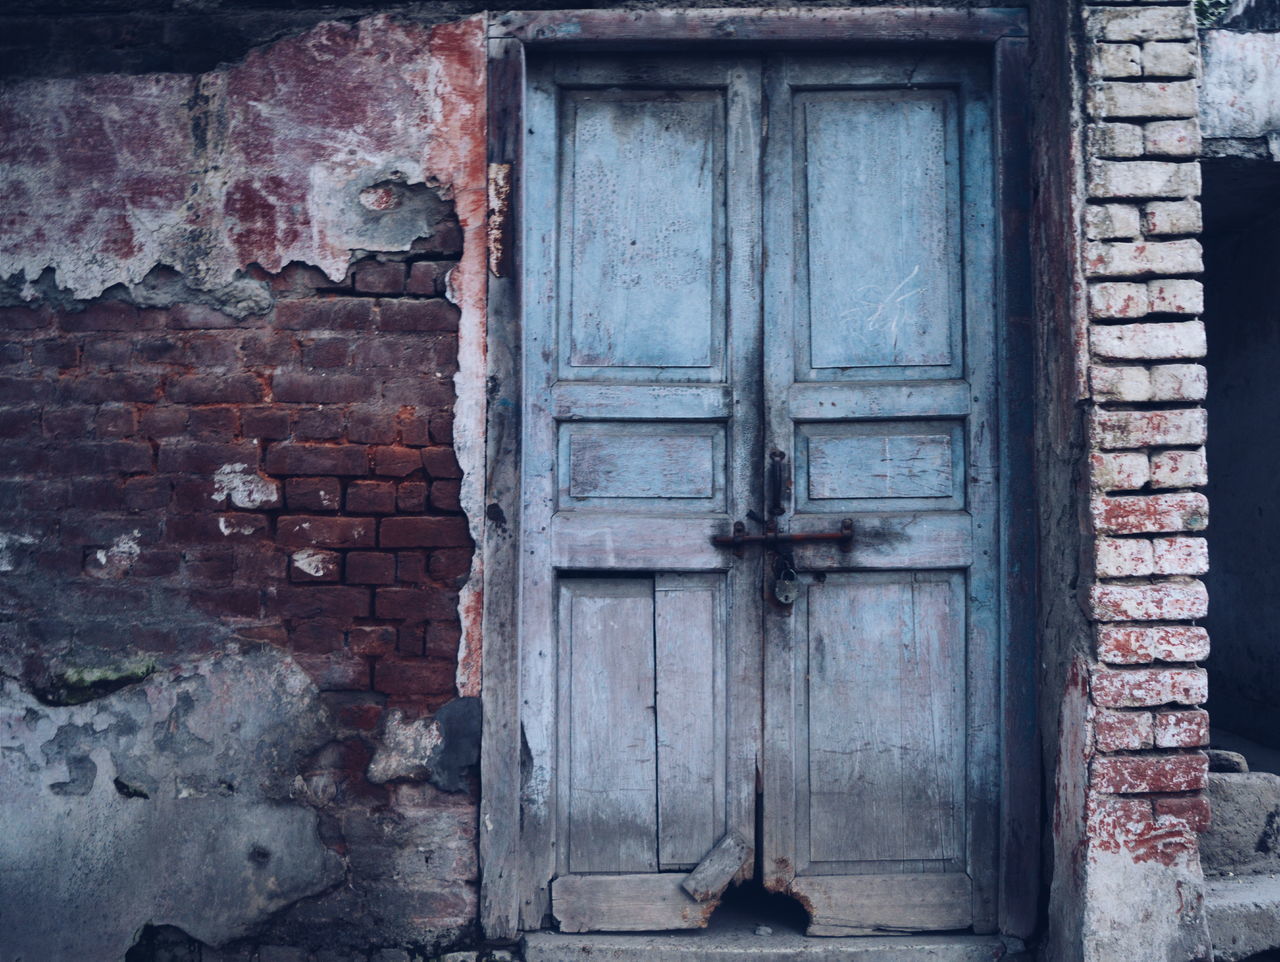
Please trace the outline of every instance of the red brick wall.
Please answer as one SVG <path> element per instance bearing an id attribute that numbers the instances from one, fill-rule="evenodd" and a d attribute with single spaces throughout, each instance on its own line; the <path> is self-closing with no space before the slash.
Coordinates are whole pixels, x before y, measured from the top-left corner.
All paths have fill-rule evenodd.
<path id="1" fill-rule="evenodd" d="M 460 470 L 451 445 L 458 310 L 440 295 L 461 241 L 454 224 L 406 260 L 361 261 L 341 285 L 296 264 L 276 276 L 261 274 L 275 301 L 271 310 L 238 320 L 211 307 L 186 303 L 159 310 L 104 298 L 69 309 L 14 307 L 0 311 L 4 337 L 0 448 L 6 530 L 30 541 L 8 548 L 34 555 L 14 618 L 46 627 L 27 640 L 26 661 L 36 675 L 65 643 L 142 652 L 202 654 L 228 634 L 286 648 L 325 690 L 380 694 L 379 703 L 421 713 L 453 697 L 458 643 L 457 592 L 469 569 L 472 545 L 458 502 Z M 202 613 L 225 631 L 193 629 L 192 613 Z M 53 606 L 97 626 L 95 631 L 54 616 Z"/>

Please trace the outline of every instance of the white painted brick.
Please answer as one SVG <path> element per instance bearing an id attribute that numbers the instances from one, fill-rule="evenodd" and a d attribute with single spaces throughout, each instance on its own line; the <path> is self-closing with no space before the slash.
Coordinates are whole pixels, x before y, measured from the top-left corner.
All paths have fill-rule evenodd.
<path id="1" fill-rule="evenodd" d="M 1149 479 L 1149 458 L 1144 452 L 1095 452 L 1090 457 L 1092 487 L 1102 491 L 1121 491 L 1141 489 Z"/>
<path id="2" fill-rule="evenodd" d="M 1177 492 L 1129 496 L 1094 497 L 1090 503 L 1095 528 L 1099 533 L 1116 534 L 1170 533 L 1205 530 L 1209 520 L 1209 504 L 1204 495 L 1192 492 Z"/>
<path id="3" fill-rule="evenodd" d="M 1140 56 L 1143 74 L 1149 77 L 1191 77 L 1195 75 L 1197 66 L 1196 45 L 1191 42 L 1149 42 L 1142 45 Z"/>
<path id="4" fill-rule="evenodd" d="M 1209 566 L 1208 541 L 1204 537 L 1179 536 L 1166 538 L 1155 538 L 1152 543 L 1152 569 L 1155 574 L 1168 575 L 1199 575 L 1207 573 Z"/>
<path id="5" fill-rule="evenodd" d="M 1155 201 L 1144 205 L 1142 219 L 1142 229 L 1148 235 L 1162 235 L 1195 234 L 1201 232 L 1203 228 L 1201 205 L 1196 200 L 1181 200 L 1177 201 Z"/>
<path id="6" fill-rule="evenodd" d="M 1150 369 L 1151 401 L 1203 401 L 1207 394 L 1207 372 L 1204 366 L 1197 364 L 1156 365 Z"/>
<path id="7" fill-rule="evenodd" d="M 1207 711 L 1200 709 L 1173 711 L 1163 711 L 1155 713 L 1153 731 L 1156 748 L 1191 748 L 1209 745 L 1209 716 Z"/>
<path id="8" fill-rule="evenodd" d="M 1207 483 L 1207 465 L 1204 448 L 1191 451 L 1181 450 L 1163 451 L 1151 456 L 1150 473 L 1152 487 L 1163 489 L 1201 487 Z"/>
<path id="9" fill-rule="evenodd" d="M 1104 450 L 1128 449 L 1159 446 L 1203 444 L 1206 436 L 1207 414 L 1201 407 L 1177 410 L 1143 411 L 1117 411 L 1095 410 L 1091 419 L 1091 433 L 1094 444 Z"/>
<path id="10" fill-rule="evenodd" d="M 1152 390 L 1150 374 L 1146 367 L 1135 366 L 1111 367 L 1093 364 L 1090 369 L 1090 382 L 1093 398 L 1099 401 L 1128 402 L 1143 402 L 1151 400 Z"/>
<path id="11" fill-rule="evenodd" d="M 1091 592 L 1091 608 L 1093 617 L 1100 621 L 1143 621 L 1188 620 L 1206 617 L 1208 607 L 1207 591 L 1201 582 L 1191 579 L 1138 585 L 1094 584 Z M 1163 697 L 1157 704 L 1176 699 Z"/>
<path id="12" fill-rule="evenodd" d="M 1090 340 L 1092 351 L 1097 357 L 1130 360 L 1153 360 L 1203 357 L 1206 349 L 1204 325 L 1199 321 L 1106 326 L 1091 325 Z"/>
<path id="13" fill-rule="evenodd" d="M 1095 747 L 1101 752 L 1133 751 L 1151 748 L 1154 743 L 1154 718 L 1150 711 L 1117 711 L 1099 708 L 1094 718 Z"/>
<path id="14" fill-rule="evenodd" d="M 1154 569 L 1152 540 L 1144 538 L 1117 538 L 1101 537 L 1095 541 L 1095 567 L 1097 578 L 1142 577 L 1152 574 Z"/>
<path id="15" fill-rule="evenodd" d="M 1085 270 L 1090 277 L 1120 277 L 1193 274 L 1203 271 L 1202 247 L 1196 239 L 1170 241 L 1118 242 L 1089 242 L 1085 248 Z"/>
<path id="16" fill-rule="evenodd" d="M 1085 210 L 1086 234 L 1089 239 L 1135 239 L 1142 233 L 1140 223 L 1139 209 L 1136 205 L 1123 204 L 1088 205 Z"/>
<path id="17" fill-rule="evenodd" d="M 1088 126 L 1086 133 L 1086 142 L 1089 155 L 1096 158 L 1136 158 L 1141 156 L 1146 149 L 1145 142 L 1144 129 L 1141 125 L 1121 123 L 1093 123 Z"/>
<path id="18" fill-rule="evenodd" d="M 1184 157 L 1197 157 L 1201 149 L 1201 135 L 1198 122 L 1194 119 L 1181 119 L 1146 123 L 1143 128 L 1144 149 L 1147 154 L 1155 156 Z"/>
<path id="19" fill-rule="evenodd" d="M 1139 664 L 1156 660 L 1175 662 L 1195 662 L 1207 658 L 1209 653 L 1209 637 L 1205 628 L 1184 625 L 1152 626 L 1105 625 L 1098 626 L 1096 634 L 1099 659 L 1112 664 Z"/>
<path id="20" fill-rule="evenodd" d="M 1128 282 L 1102 282 L 1089 285 L 1089 304 L 1091 317 L 1110 319 L 1125 319 L 1145 316 L 1149 311 L 1149 290 L 1147 284 Z"/>
<path id="21" fill-rule="evenodd" d="M 1091 116 L 1101 119 L 1152 118 L 1190 118 L 1195 116 L 1198 108 L 1198 92 L 1194 80 L 1156 82 L 1106 81 L 1089 86 L 1088 107 Z"/>
<path id="22" fill-rule="evenodd" d="M 1094 77 L 1105 78 L 1123 78 L 1140 76 L 1143 72 L 1141 57 L 1141 47 L 1135 44 L 1094 43 L 1092 50 L 1092 61 L 1090 65 L 1090 72 Z"/>
<path id="23" fill-rule="evenodd" d="M 1203 285 L 1200 281 L 1191 279 L 1162 279 L 1148 282 L 1149 310 L 1154 313 L 1201 314 L 1204 309 Z"/>
<path id="24" fill-rule="evenodd" d="M 1199 195 L 1201 187 L 1200 166 L 1194 162 L 1181 163 L 1164 161 L 1131 161 L 1095 160 L 1090 163 L 1088 183 L 1089 196 L 1100 199 L 1121 198 L 1179 198 Z"/>
<path id="25" fill-rule="evenodd" d="M 1195 24 L 1191 3 L 1170 7 L 1158 7 L 1127 9 L 1121 8 L 1085 7 L 1085 22 L 1088 36 L 1094 39 L 1115 42 L 1139 42 L 1169 40 L 1190 40 L 1195 38 Z"/>

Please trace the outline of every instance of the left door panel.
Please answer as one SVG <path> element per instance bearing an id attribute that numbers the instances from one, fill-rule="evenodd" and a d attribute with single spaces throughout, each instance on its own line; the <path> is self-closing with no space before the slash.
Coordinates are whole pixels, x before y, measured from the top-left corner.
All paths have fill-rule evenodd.
<path id="1" fill-rule="evenodd" d="M 709 542 L 757 502 L 759 370 L 759 66 L 751 61 L 583 58 L 529 64 L 523 203 L 524 386 L 521 617 L 522 722 L 526 751 L 523 799 L 523 928 L 541 928 L 549 911 L 566 931 L 684 928 L 702 925 L 710 909 L 686 897 L 678 883 L 726 831 L 753 835 L 759 711 L 759 632 L 760 601 L 757 563 L 732 560 Z"/>

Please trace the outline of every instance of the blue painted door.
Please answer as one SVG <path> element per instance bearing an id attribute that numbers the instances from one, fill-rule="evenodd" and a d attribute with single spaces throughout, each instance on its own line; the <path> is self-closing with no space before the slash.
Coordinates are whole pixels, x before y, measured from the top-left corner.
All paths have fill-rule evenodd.
<path id="1" fill-rule="evenodd" d="M 523 831 L 524 928 L 541 928 L 549 914 L 564 931 L 697 928 L 715 906 L 692 900 L 679 884 L 723 836 L 734 832 L 761 850 L 764 885 L 797 897 L 811 913 L 811 935 L 994 927 L 999 582 L 995 500 L 994 249 L 988 92 L 983 71 L 959 57 L 578 58 L 530 64 L 524 165 L 521 701 L 526 758 Z M 807 534 L 853 529 L 853 546 L 809 541 L 775 551 L 714 545 L 738 521 L 751 533 Z M 734 875 L 741 882 L 756 869 L 750 854 Z"/>

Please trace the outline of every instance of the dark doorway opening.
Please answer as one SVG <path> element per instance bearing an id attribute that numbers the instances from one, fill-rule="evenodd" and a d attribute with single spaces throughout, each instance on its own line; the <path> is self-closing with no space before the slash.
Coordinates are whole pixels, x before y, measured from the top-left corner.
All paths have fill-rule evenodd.
<path id="1" fill-rule="evenodd" d="M 1276 627 L 1280 619 L 1280 164 L 1262 159 L 1224 158 L 1204 161 L 1205 273 L 1209 432 L 1210 569 L 1207 580 L 1211 603 L 1207 624 L 1212 642 L 1209 707 L 1215 746 L 1243 752 L 1254 770 L 1280 771 L 1280 701 L 1277 697 L 1280 658 Z"/>

